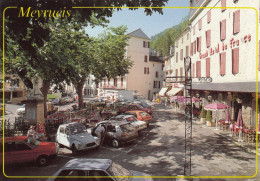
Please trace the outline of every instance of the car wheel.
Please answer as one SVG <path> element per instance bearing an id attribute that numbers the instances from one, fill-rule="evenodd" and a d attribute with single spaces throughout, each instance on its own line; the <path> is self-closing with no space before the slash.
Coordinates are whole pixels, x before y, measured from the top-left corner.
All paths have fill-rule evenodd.
<path id="1" fill-rule="evenodd" d="M 72 154 L 74 155 L 78 155 L 79 154 L 79 150 L 77 149 L 75 145 L 73 145 L 72 148 Z"/>
<path id="2" fill-rule="evenodd" d="M 114 148 L 118 148 L 119 147 L 119 143 L 117 139 L 113 139 L 112 141 L 112 145 Z"/>
<path id="3" fill-rule="evenodd" d="M 43 167 L 47 165 L 48 163 L 48 157 L 45 155 L 40 156 L 37 160 L 37 164 L 39 167 Z"/>

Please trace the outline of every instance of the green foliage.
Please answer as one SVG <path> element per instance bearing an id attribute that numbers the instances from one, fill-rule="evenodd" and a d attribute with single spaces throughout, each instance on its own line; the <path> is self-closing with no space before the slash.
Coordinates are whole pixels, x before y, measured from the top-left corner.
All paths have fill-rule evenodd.
<path id="1" fill-rule="evenodd" d="M 206 120 L 207 121 L 211 121 L 212 119 L 212 111 L 208 110 L 207 109 Z"/>
<path id="2" fill-rule="evenodd" d="M 200 115 L 200 118 L 206 118 L 206 112 L 204 108 L 205 107 L 202 107 Z"/>
<path id="3" fill-rule="evenodd" d="M 170 53 L 170 47 L 173 46 L 174 46 L 174 39 L 178 37 L 187 27 L 189 23 L 188 16 L 184 18 L 181 23 L 171 28 L 167 29 L 162 32 L 151 37 L 152 41 L 151 44 L 151 48 L 155 50 L 160 53 L 161 56 L 168 56 Z"/>

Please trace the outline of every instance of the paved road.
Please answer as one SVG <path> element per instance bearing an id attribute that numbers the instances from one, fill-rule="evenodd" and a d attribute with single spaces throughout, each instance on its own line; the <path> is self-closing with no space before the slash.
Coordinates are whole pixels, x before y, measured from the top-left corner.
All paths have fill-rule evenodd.
<path id="1" fill-rule="evenodd" d="M 94 152 L 90 151 L 76 157 L 85 158 L 109 158 L 122 165 L 127 169 L 141 171 L 156 176 L 170 176 L 183 175 L 184 149 L 184 119 L 177 114 L 173 114 L 172 109 L 167 109 L 159 106 L 155 112 L 154 110 L 154 119 L 149 129 L 143 132 L 139 139 L 134 143 L 122 146 L 121 148 L 116 149 L 106 145 L 101 147 L 98 151 Z M 201 176 L 245 176 L 254 175 L 255 171 L 255 154 L 249 152 L 234 144 L 224 136 L 210 128 L 198 124 L 194 121 L 193 132 L 192 172 L 192 175 Z M 58 168 L 71 159 L 76 158 L 72 154 L 70 150 L 64 149 L 60 149 L 59 155 L 55 159 L 51 161 L 50 165 L 44 168 L 39 168 L 31 164 L 6 166 L 6 175 L 31 175 L 46 176 L 51 175 L 58 170 Z M 223 179 L 220 178 L 211 180 L 255 180 L 257 179 Z M 174 178 L 162 179 L 155 179 L 158 180 L 175 180 Z M 28 180 L 43 180 L 41 179 L 33 178 Z M 200 179 L 203 180 L 209 180 L 211 179 Z"/>

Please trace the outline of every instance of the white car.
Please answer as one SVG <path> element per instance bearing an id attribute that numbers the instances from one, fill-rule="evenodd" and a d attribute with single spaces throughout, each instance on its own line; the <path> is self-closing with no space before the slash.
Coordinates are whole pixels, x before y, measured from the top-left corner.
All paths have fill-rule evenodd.
<path id="1" fill-rule="evenodd" d="M 80 150 L 81 151 L 97 148 L 98 149 L 100 145 L 100 139 L 89 134 L 87 131 L 86 127 L 81 123 L 74 122 L 74 123 L 63 124 L 59 126 L 56 137 L 56 141 L 59 145 L 61 147 L 63 146 L 71 150 L 73 154 L 78 154 Z"/>
<path id="2" fill-rule="evenodd" d="M 25 105 L 24 103 L 21 107 L 16 110 L 16 113 L 19 114 L 24 114 L 25 112 Z"/>
<path id="3" fill-rule="evenodd" d="M 110 120 L 123 121 L 131 123 L 133 126 L 137 128 L 138 132 L 139 134 L 141 130 L 143 130 L 147 128 L 147 123 L 143 121 L 138 120 L 135 116 L 131 115 L 117 115 L 117 116 L 110 118 Z"/>

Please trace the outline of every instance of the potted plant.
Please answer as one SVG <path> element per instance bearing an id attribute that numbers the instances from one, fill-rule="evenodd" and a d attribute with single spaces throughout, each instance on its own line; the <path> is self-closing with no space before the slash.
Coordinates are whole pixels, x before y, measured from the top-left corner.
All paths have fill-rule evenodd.
<path id="1" fill-rule="evenodd" d="M 204 124 L 206 123 L 206 110 L 205 112 L 204 107 L 202 107 L 200 114 L 201 122 L 199 123 Z"/>
<path id="2" fill-rule="evenodd" d="M 208 127 L 211 127 L 212 125 L 212 111 L 208 110 L 207 109 L 206 120 L 207 123 L 206 123 Z"/>

